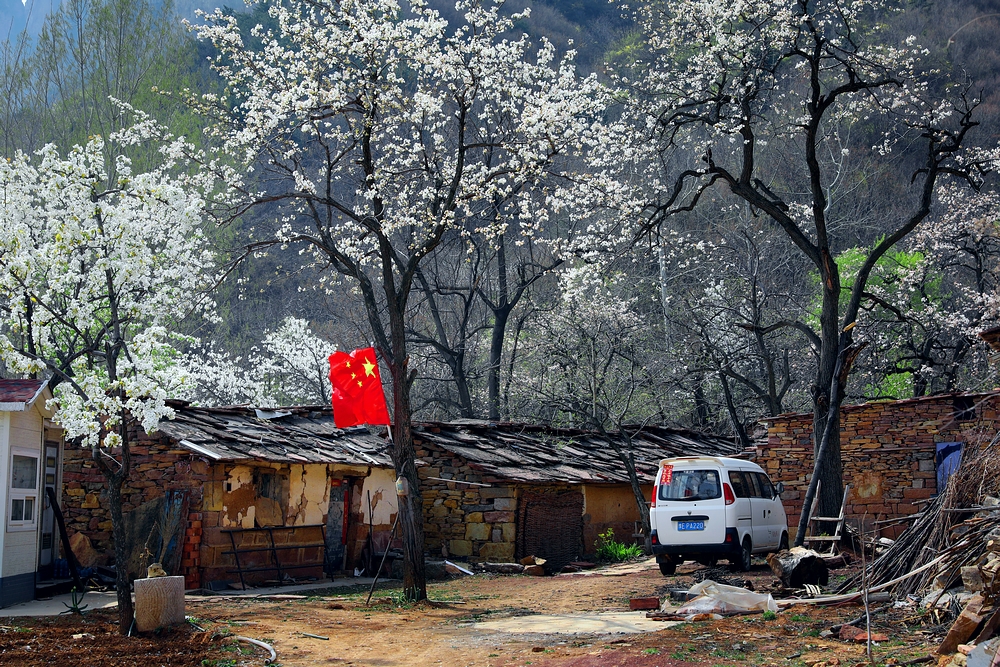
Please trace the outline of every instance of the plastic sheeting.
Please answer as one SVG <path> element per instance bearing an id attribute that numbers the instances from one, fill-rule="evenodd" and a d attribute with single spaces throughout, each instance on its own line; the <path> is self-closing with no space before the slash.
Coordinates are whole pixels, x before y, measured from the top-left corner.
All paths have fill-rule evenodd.
<path id="1" fill-rule="evenodd" d="M 743 588 L 721 584 L 711 580 L 706 580 L 691 587 L 688 592 L 698 596 L 685 603 L 676 613 L 680 615 L 709 614 L 734 614 L 759 611 L 778 611 L 778 606 L 770 594 L 756 593 Z"/>

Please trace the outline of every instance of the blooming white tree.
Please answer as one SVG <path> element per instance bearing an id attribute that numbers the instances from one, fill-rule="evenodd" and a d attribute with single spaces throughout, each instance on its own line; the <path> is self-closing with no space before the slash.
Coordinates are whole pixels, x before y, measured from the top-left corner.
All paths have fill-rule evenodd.
<path id="1" fill-rule="evenodd" d="M 201 403 L 216 405 L 245 403 L 260 407 L 273 407 L 304 404 L 325 405 L 330 403 L 330 390 L 328 357 L 338 347 L 314 334 L 306 320 L 287 316 L 278 329 L 266 332 L 260 347 L 253 347 L 245 357 L 235 356 L 211 346 L 200 348 L 186 355 L 182 361 L 194 382 L 190 397 Z"/>
<path id="2" fill-rule="evenodd" d="M 55 421 L 63 427 L 68 438 L 77 438 L 92 450 L 92 458 L 107 480 L 107 500 L 113 526 L 117 572 L 116 584 L 121 632 L 126 633 L 132 620 L 121 493 L 130 471 L 129 427 L 138 423 L 145 431 L 154 431 L 160 419 L 173 414 L 165 399 L 183 390 L 189 380 L 174 362 L 177 354 L 169 331 L 181 318 L 209 307 L 203 296 L 212 279 L 212 257 L 204 248 L 200 231 L 204 199 L 186 178 L 169 174 L 174 162 L 166 158 L 160 170 L 133 174 L 128 159 L 119 156 L 111 183 L 100 137 L 62 157 L 51 144 L 32 156 L 18 153 L 10 160 L 0 161 L 0 303 L 0 353 L 11 371 L 50 377 L 56 399 Z"/>
<path id="3" fill-rule="evenodd" d="M 520 362 L 511 383 L 511 399 L 516 411 L 550 423 L 570 424 L 598 430 L 614 450 L 629 478 L 645 535 L 651 535 L 646 496 L 640 486 L 631 449 L 631 432 L 625 425 L 643 423 L 660 416 L 656 396 L 661 387 L 657 379 L 658 365 L 654 361 L 658 329 L 639 308 L 639 291 L 629 276 L 599 264 L 579 264 L 563 271 L 560 276 L 560 297 L 558 303 L 535 319 L 531 331 L 522 337 Z"/>
<path id="4" fill-rule="evenodd" d="M 993 386 L 992 374 L 987 371 L 986 349 L 977 334 L 997 324 L 1000 312 L 1000 195 L 987 191 L 973 198 L 955 186 L 940 188 L 938 198 L 946 206 L 942 212 L 921 225 L 901 251 L 887 254 L 874 270 L 865 295 L 870 305 L 859 317 L 859 328 L 875 349 L 862 364 L 869 373 L 868 388 L 871 395 L 916 396 L 967 389 L 987 389 Z M 859 252 L 849 251 L 837 259 L 843 265 L 843 256 Z"/>
<path id="5" fill-rule="evenodd" d="M 409 597 L 425 598 L 422 506 L 412 444 L 410 390 L 415 370 L 410 366 L 406 332 L 412 286 L 421 263 L 437 249 L 448 230 L 461 230 L 463 219 L 492 220 L 483 232 L 532 235 L 547 217 L 530 190 L 553 171 L 561 157 L 576 151 L 600 108 L 595 79 L 578 79 L 571 57 L 558 61 L 553 47 L 545 42 L 536 51 L 524 37 L 511 41 L 501 37 L 514 26 L 494 5 L 463 1 L 464 23 L 452 26 L 418 0 L 402 6 L 394 0 L 288 0 L 267 8 L 277 27 L 274 33 L 260 26 L 244 35 L 235 18 L 216 11 L 197 32 L 220 51 L 213 65 L 226 82 L 230 99 L 204 98 L 206 111 L 222 114 L 225 122 L 217 130 L 227 152 L 246 166 L 248 177 L 231 182 L 230 208 L 219 215 L 233 217 L 250 208 L 269 209 L 282 226 L 278 236 L 259 240 L 255 248 L 281 243 L 303 243 L 312 259 L 351 280 L 363 302 L 373 338 L 392 383 L 392 454 L 397 476 L 406 480 L 410 491 L 399 503 L 404 549 L 404 587 Z M 518 201 L 517 223 L 478 214 L 496 201 Z"/>
<path id="6" fill-rule="evenodd" d="M 621 79 L 627 127 L 636 128 L 638 141 L 605 152 L 599 164 L 608 169 L 630 164 L 629 175 L 647 169 L 652 193 L 646 197 L 645 230 L 656 230 L 678 213 L 713 204 L 709 191 L 721 187 L 714 204 L 731 204 L 730 195 L 778 228 L 817 274 L 821 307 L 807 340 L 815 349 L 816 371 L 812 387 L 817 470 L 812 481 L 823 479 L 820 512 L 838 512 L 843 482 L 839 443 L 839 410 L 848 373 L 858 350 L 851 331 L 864 298 L 866 281 L 880 258 L 931 214 L 939 180 L 952 175 L 979 185 L 980 170 L 993 156 L 965 154 L 977 103 L 959 92 L 954 100 L 939 99 L 932 93 L 923 51 L 912 38 L 894 42 L 877 16 L 900 8 L 889 0 L 681 0 L 643 5 L 637 14 L 648 40 L 648 59 L 634 77 Z M 881 235 L 866 256 L 850 289 L 844 289 L 834 256 L 867 230 Z M 810 324 L 804 317 L 788 327 Z"/>

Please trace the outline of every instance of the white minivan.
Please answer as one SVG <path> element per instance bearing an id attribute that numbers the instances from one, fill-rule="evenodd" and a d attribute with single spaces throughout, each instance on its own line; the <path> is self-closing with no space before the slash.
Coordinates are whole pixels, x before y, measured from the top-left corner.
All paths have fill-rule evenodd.
<path id="1" fill-rule="evenodd" d="M 652 549 L 663 575 L 673 575 L 679 563 L 689 559 L 711 565 L 721 558 L 728 559 L 734 570 L 745 571 L 750 568 L 752 555 L 788 549 L 787 518 L 779 496 L 783 489 L 783 484 L 774 485 L 760 466 L 748 461 L 722 457 L 682 457 L 662 460 L 653 489 L 650 512 Z"/>

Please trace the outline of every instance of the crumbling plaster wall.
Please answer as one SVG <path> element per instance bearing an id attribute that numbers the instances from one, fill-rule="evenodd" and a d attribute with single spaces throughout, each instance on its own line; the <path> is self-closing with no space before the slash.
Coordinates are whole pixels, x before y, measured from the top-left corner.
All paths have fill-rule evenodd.
<path id="1" fill-rule="evenodd" d="M 396 518 L 398 507 L 395 491 L 395 471 L 388 468 L 371 468 L 364 477 L 352 478 L 349 493 L 350 504 L 346 561 L 350 568 L 364 568 L 363 555 L 370 530 L 375 552 L 384 551 L 390 540 L 392 525 Z M 402 547 L 401 531 L 398 526 L 391 547 Z M 369 497 L 371 501 L 371 511 L 369 511 Z"/>
<path id="2" fill-rule="evenodd" d="M 956 397 L 948 395 L 898 401 L 882 401 L 844 408 L 841 417 L 841 445 L 845 484 L 852 485 L 845 514 L 853 522 L 864 521 L 869 528 L 878 520 L 912 515 L 920 510 L 919 503 L 937 492 L 935 460 L 936 443 L 989 441 L 997 432 L 999 396 L 991 393 L 966 399 L 975 407 L 972 412 L 956 413 Z M 758 447 L 758 461 L 774 482 L 783 481 L 785 488 L 782 498 L 788 517 L 790 537 L 794 538 L 813 464 L 812 414 L 793 414 L 768 419 L 768 444 Z M 894 537 L 905 528 L 905 523 L 882 531 L 885 536 Z"/>

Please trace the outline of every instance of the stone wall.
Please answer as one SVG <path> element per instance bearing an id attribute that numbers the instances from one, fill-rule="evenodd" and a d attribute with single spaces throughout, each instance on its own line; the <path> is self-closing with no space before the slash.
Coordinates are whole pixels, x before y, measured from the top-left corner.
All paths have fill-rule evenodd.
<path id="1" fill-rule="evenodd" d="M 173 448 L 169 440 L 158 434 L 133 433 L 133 463 L 130 478 L 123 488 L 123 512 L 130 513 L 164 496 L 168 490 L 185 490 L 188 495 L 187 516 L 181 560 L 182 573 L 190 587 L 198 584 L 198 547 L 200 543 L 202 494 L 210 470 L 207 462 L 191 457 L 189 451 Z M 96 553 L 96 564 L 107 564 L 113 556 L 112 528 L 106 493 L 106 480 L 91 457 L 91 451 L 68 442 L 64 444 L 63 463 L 63 488 L 61 507 L 69 534 L 81 533 L 87 537 Z"/>
<path id="2" fill-rule="evenodd" d="M 427 464 L 418 468 L 423 502 L 425 549 L 429 555 L 467 559 L 473 562 L 513 562 L 515 551 L 515 527 L 518 491 L 515 484 L 484 475 L 472 468 L 468 462 L 421 439 L 416 435 L 414 440 L 417 459 Z"/>
<path id="3" fill-rule="evenodd" d="M 996 434 L 1000 393 L 959 396 L 948 395 L 898 401 L 876 402 L 843 408 L 841 418 L 841 446 L 845 483 L 852 485 L 845 514 L 856 523 L 864 520 L 869 528 L 877 521 L 915 514 L 920 510 L 920 504 L 937 492 L 935 460 L 936 444 L 942 442 L 986 443 Z M 757 461 L 774 481 L 784 481 L 785 489 L 782 499 L 789 519 L 790 535 L 794 537 L 813 466 L 812 414 L 793 414 L 768 419 L 768 443 L 759 447 Z M 881 530 L 882 535 L 895 537 L 906 525 L 895 525 Z"/>

